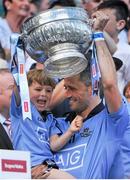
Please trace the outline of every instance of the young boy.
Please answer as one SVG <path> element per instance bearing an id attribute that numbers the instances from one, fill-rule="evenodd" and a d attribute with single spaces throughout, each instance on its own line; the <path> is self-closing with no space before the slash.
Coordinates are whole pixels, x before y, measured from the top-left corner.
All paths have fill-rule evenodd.
<path id="1" fill-rule="evenodd" d="M 11 110 L 12 132 L 12 137 L 14 149 L 28 151 L 32 152 L 31 153 L 31 166 L 34 167 L 38 166 L 42 164 L 48 166 L 48 168 L 52 168 L 49 173 L 48 178 L 51 179 L 55 178 L 59 179 L 63 178 L 64 179 L 73 179 L 73 177 L 69 174 L 60 170 L 58 170 L 58 168 L 54 161 L 53 157 L 53 153 L 51 151 L 49 141 L 50 137 L 56 134 L 60 134 L 61 133 L 59 129 L 57 127 L 56 121 L 51 113 L 47 112 L 48 108 L 53 89 L 55 87 L 55 83 L 51 79 L 46 76 L 43 70 L 31 70 L 28 74 L 27 76 L 30 96 L 31 104 L 32 120 L 31 120 L 27 118 L 23 121 L 22 115 L 22 111 L 21 106 L 18 101 L 18 93 L 16 89 L 12 97 L 11 106 Z M 55 151 L 57 147 L 53 145 L 53 150 Z M 70 137 L 70 132 L 69 135 Z"/>

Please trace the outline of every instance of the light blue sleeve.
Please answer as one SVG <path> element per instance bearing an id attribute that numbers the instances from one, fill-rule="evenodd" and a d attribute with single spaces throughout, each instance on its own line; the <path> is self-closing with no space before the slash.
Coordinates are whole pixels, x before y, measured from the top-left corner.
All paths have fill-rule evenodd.
<path id="1" fill-rule="evenodd" d="M 22 109 L 21 105 L 19 106 L 17 106 L 16 101 L 15 95 L 13 92 L 11 99 L 10 112 L 10 116 L 13 116 L 17 118 L 18 117 L 22 115 Z"/>
<path id="2" fill-rule="evenodd" d="M 49 131 L 49 137 L 53 136 L 54 135 L 61 135 L 62 134 L 57 122 L 56 118 L 53 117 L 53 115 L 50 115 L 47 122 L 47 127 Z"/>
<path id="3" fill-rule="evenodd" d="M 129 120 L 128 104 L 124 99 L 122 99 L 122 103 L 118 111 L 113 113 L 108 113 L 108 122 L 107 120 L 108 125 L 109 133 L 111 133 L 111 129 L 115 130 L 113 131 L 115 134 L 117 138 L 122 138 L 127 127 Z"/>

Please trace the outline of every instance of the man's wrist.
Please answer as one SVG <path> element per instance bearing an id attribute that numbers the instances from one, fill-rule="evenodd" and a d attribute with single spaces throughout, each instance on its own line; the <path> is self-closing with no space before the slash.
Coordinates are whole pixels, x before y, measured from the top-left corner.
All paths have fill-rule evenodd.
<path id="1" fill-rule="evenodd" d="M 93 33 L 92 38 L 94 41 L 104 41 L 105 39 L 104 40 L 104 35 L 102 31 L 97 31 Z"/>

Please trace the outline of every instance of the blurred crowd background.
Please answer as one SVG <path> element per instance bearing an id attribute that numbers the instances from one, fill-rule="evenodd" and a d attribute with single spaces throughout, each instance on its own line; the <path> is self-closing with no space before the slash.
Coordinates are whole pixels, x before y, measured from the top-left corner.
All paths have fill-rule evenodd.
<path id="1" fill-rule="evenodd" d="M 2 0 L 0 2 L 0 15 L 1 17 L 4 13 L 2 4 Z"/>

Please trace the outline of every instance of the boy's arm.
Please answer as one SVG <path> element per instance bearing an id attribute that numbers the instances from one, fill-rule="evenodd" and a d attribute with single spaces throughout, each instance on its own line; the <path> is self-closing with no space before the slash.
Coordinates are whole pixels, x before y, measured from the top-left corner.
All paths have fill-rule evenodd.
<path id="1" fill-rule="evenodd" d="M 55 152 L 59 151 L 61 149 L 65 146 L 72 136 L 73 134 L 71 131 L 67 130 L 64 134 L 60 136 L 58 135 L 54 135 L 50 137 L 50 146 L 52 151 Z"/>
<path id="2" fill-rule="evenodd" d="M 15 80 L 15 82 L 14 88 L 13 92 L 15 96 L 16 105 L 19 106 L 21 102 L 19 91 L 17 85 Z"/>
<path id="3" fill-rule="evenodd" d="M 66 94 L 66 90 L 64 88 L 64 80 L 61 80 L 56 86 L 54 90 L 53 91 L 53 92 L 50 103 L 49 108 L 52 109 L 57 105 L 61 103 L 66 99 L 65 94 Z"/>
<path id="4" fill-rule="evenodd" d="M 61 136 L 55 135 L 51 136 L 50 139 L 50 146 L 52 151 L 56 152 L 63 148 L 67 143 L 73 135 L 73 134 L 81 129 L 83 122 L 83 118 L 80 116 L 78 114 L 72 122 L 70 126 L 66 132 L 62 135 Z"/>
<path id="5" fill-rule="evenodd" d="M 36 166 L 31 169 L 31 173 L 32 179 L 46 179 L 50 174 L 50 172 L 47 166 L 41 164 L 37 166 Z"/>

